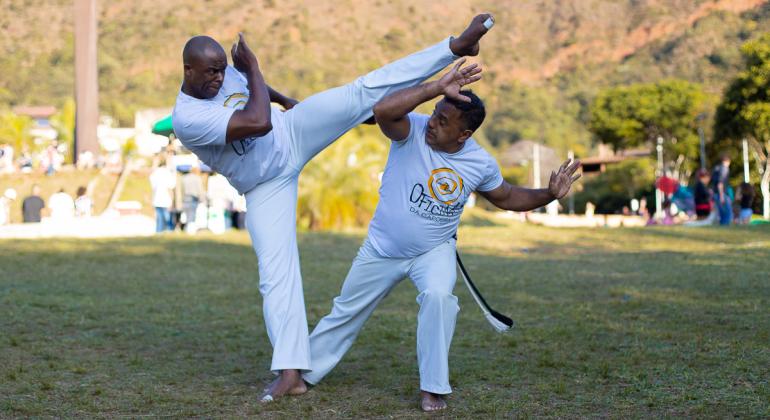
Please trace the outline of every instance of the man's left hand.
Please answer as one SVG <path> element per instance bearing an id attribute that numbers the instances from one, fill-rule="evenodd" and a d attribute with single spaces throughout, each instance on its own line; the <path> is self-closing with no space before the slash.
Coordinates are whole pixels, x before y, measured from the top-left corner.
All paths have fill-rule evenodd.
<path id="1" fill-rule="evenodd" d="M 482 69 L 475 63 L 462 67 L 466 60 L 464 57 L 454 65 L 452 69 L 441 77 L 437 82 L 442 94 L 452 99 L 464 102 L 471 102 L 470 98 L 460 94 L 460 90 L 465 86 L 473 83 L 481 79 L 481 75 Z"/>
<path id="2" fill-rule="evenodd" d="M 286 97 L 282 102 L 280 105 L 286 110 L 292 109 L 295 105 L 299 103 L 299 101 L 293 98 Z"/>
<path id="3" fill-rule="evenodd" d="M 580 160 L 573 160 L 570 164 L 570 160 L 566 160 L 557 171 L 551 173 L 548 189 L 555 199 L 559 199 L 565 196 L 569 191 L 572 184 L 581 177 L 581 174 L 574 175 L 576 171 L 580 166 Z"/>

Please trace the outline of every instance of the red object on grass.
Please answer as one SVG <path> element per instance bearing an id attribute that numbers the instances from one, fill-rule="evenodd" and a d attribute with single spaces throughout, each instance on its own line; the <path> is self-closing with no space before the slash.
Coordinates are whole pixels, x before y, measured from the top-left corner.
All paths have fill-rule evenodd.
<path id="1" fill-rule="evenodd" d="M 666 194 L 666 195 L 670 195 L 675 193 L 679 187 L 678 181 L 676 179 L 664 176 L 659 178 L 656 182 L 656 187 Z"/>

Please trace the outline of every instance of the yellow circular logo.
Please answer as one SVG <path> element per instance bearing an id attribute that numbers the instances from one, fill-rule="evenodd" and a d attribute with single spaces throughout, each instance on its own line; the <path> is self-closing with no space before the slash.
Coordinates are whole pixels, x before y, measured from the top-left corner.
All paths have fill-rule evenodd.
<path id="1" fill-rule="evenodd" d="M 234 93 L 227 97 L 224 102 L 223 106 L 233 108 L 239 110 L 244 108 L 248 100 L 249 96 L 243 93 Z"/>
<path id="2" fill-rule="evenodd" d="M 450 168 L 440 168 L 432 171 L 428 181 L 429 192 L 434 199 L 444 204 L 448 205 L 452 204 L 461 197 L 463 189 L 463 181 L 461 177 Z"/>

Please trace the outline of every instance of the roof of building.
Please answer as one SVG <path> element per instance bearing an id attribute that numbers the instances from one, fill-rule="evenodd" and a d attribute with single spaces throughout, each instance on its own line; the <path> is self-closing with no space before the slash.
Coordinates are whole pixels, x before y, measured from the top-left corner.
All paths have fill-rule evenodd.
<path id="1" fill-rule="evenodd" d="M 48 104 L 43 106 L 15 106 L 12 110 L 15 114 L 28 116 L 34 119 L 45 119 L 50 117 L 57 112 L 57 108 Z"/>
<path id="2" fill-rule="evenodd" d="M 534 141 L 522 139 L 513 143 L 502 151 L 499 155 L 501 167 L 509 167 L 520 166 L 533 159 L 533 151 L 535 143 Z M 539 152 L 541 162 L 547 165 L 552 165 L 555 161 L 557 165 L 562 163 L 555 150 L 541 144 Z"/>
<path id="3" fill-rule="evenodd" d="M 581 163 L 584 165 L 591 165 L 612 163 L 616 163 L 631 159 L 639 158 L 649 156 L 651 152 L 649 149 L 629 149 L 627 150 L 620 151 L 614 154 L 593 156 L 580 158 Z"/>

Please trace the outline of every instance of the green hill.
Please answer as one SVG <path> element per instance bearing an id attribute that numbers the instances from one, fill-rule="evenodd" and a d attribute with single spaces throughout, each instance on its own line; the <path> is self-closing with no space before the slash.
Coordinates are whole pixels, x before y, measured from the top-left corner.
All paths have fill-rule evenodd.
<path id="1" fill-rule="evenodd" d="M 611 85 L 675 77 L 702 83 L 706 91 L 718 95 L 740 63 L 738 46 L 770 28 L 770 3 L 766 0 L 651 0 L 493 1 L 447 0 L 442 2 L 420 1 L 329 1 L 269 0 L 257 1 L 213 0 L 202 2 L 138 0 L 99 2 L 99 43 L 100 107 L 124 124 L 131 125 L 136 108 L 172 106 L 181 79 L 180 50 L 186 39 L 193 34 L 207 33 L 229 46 L 239 31 L 244 31 L 258 56 L 269 83 L 298 98 L 350 80 L 369 69 L 447 36 L 459 33 L 473 14 L 486 10 L 495 14 L 498 24 L 484 41 L 479 59 L 486 69 L 485 78 L 476 89 L 489 104 L 490 118 L 479 136 L 499 147 L 521 138 L 544 138 L 547 143 L 563 151 L 571 147 L 583 153 L 592 143 L 584 124 L 587 105 L 600 88 Z M 21 104 L 60 104 L 73 93 L 73 9 L 71 0 L 10 0 L 0 20 L 3 35 L 0 42 L 0 107 Z"/>

